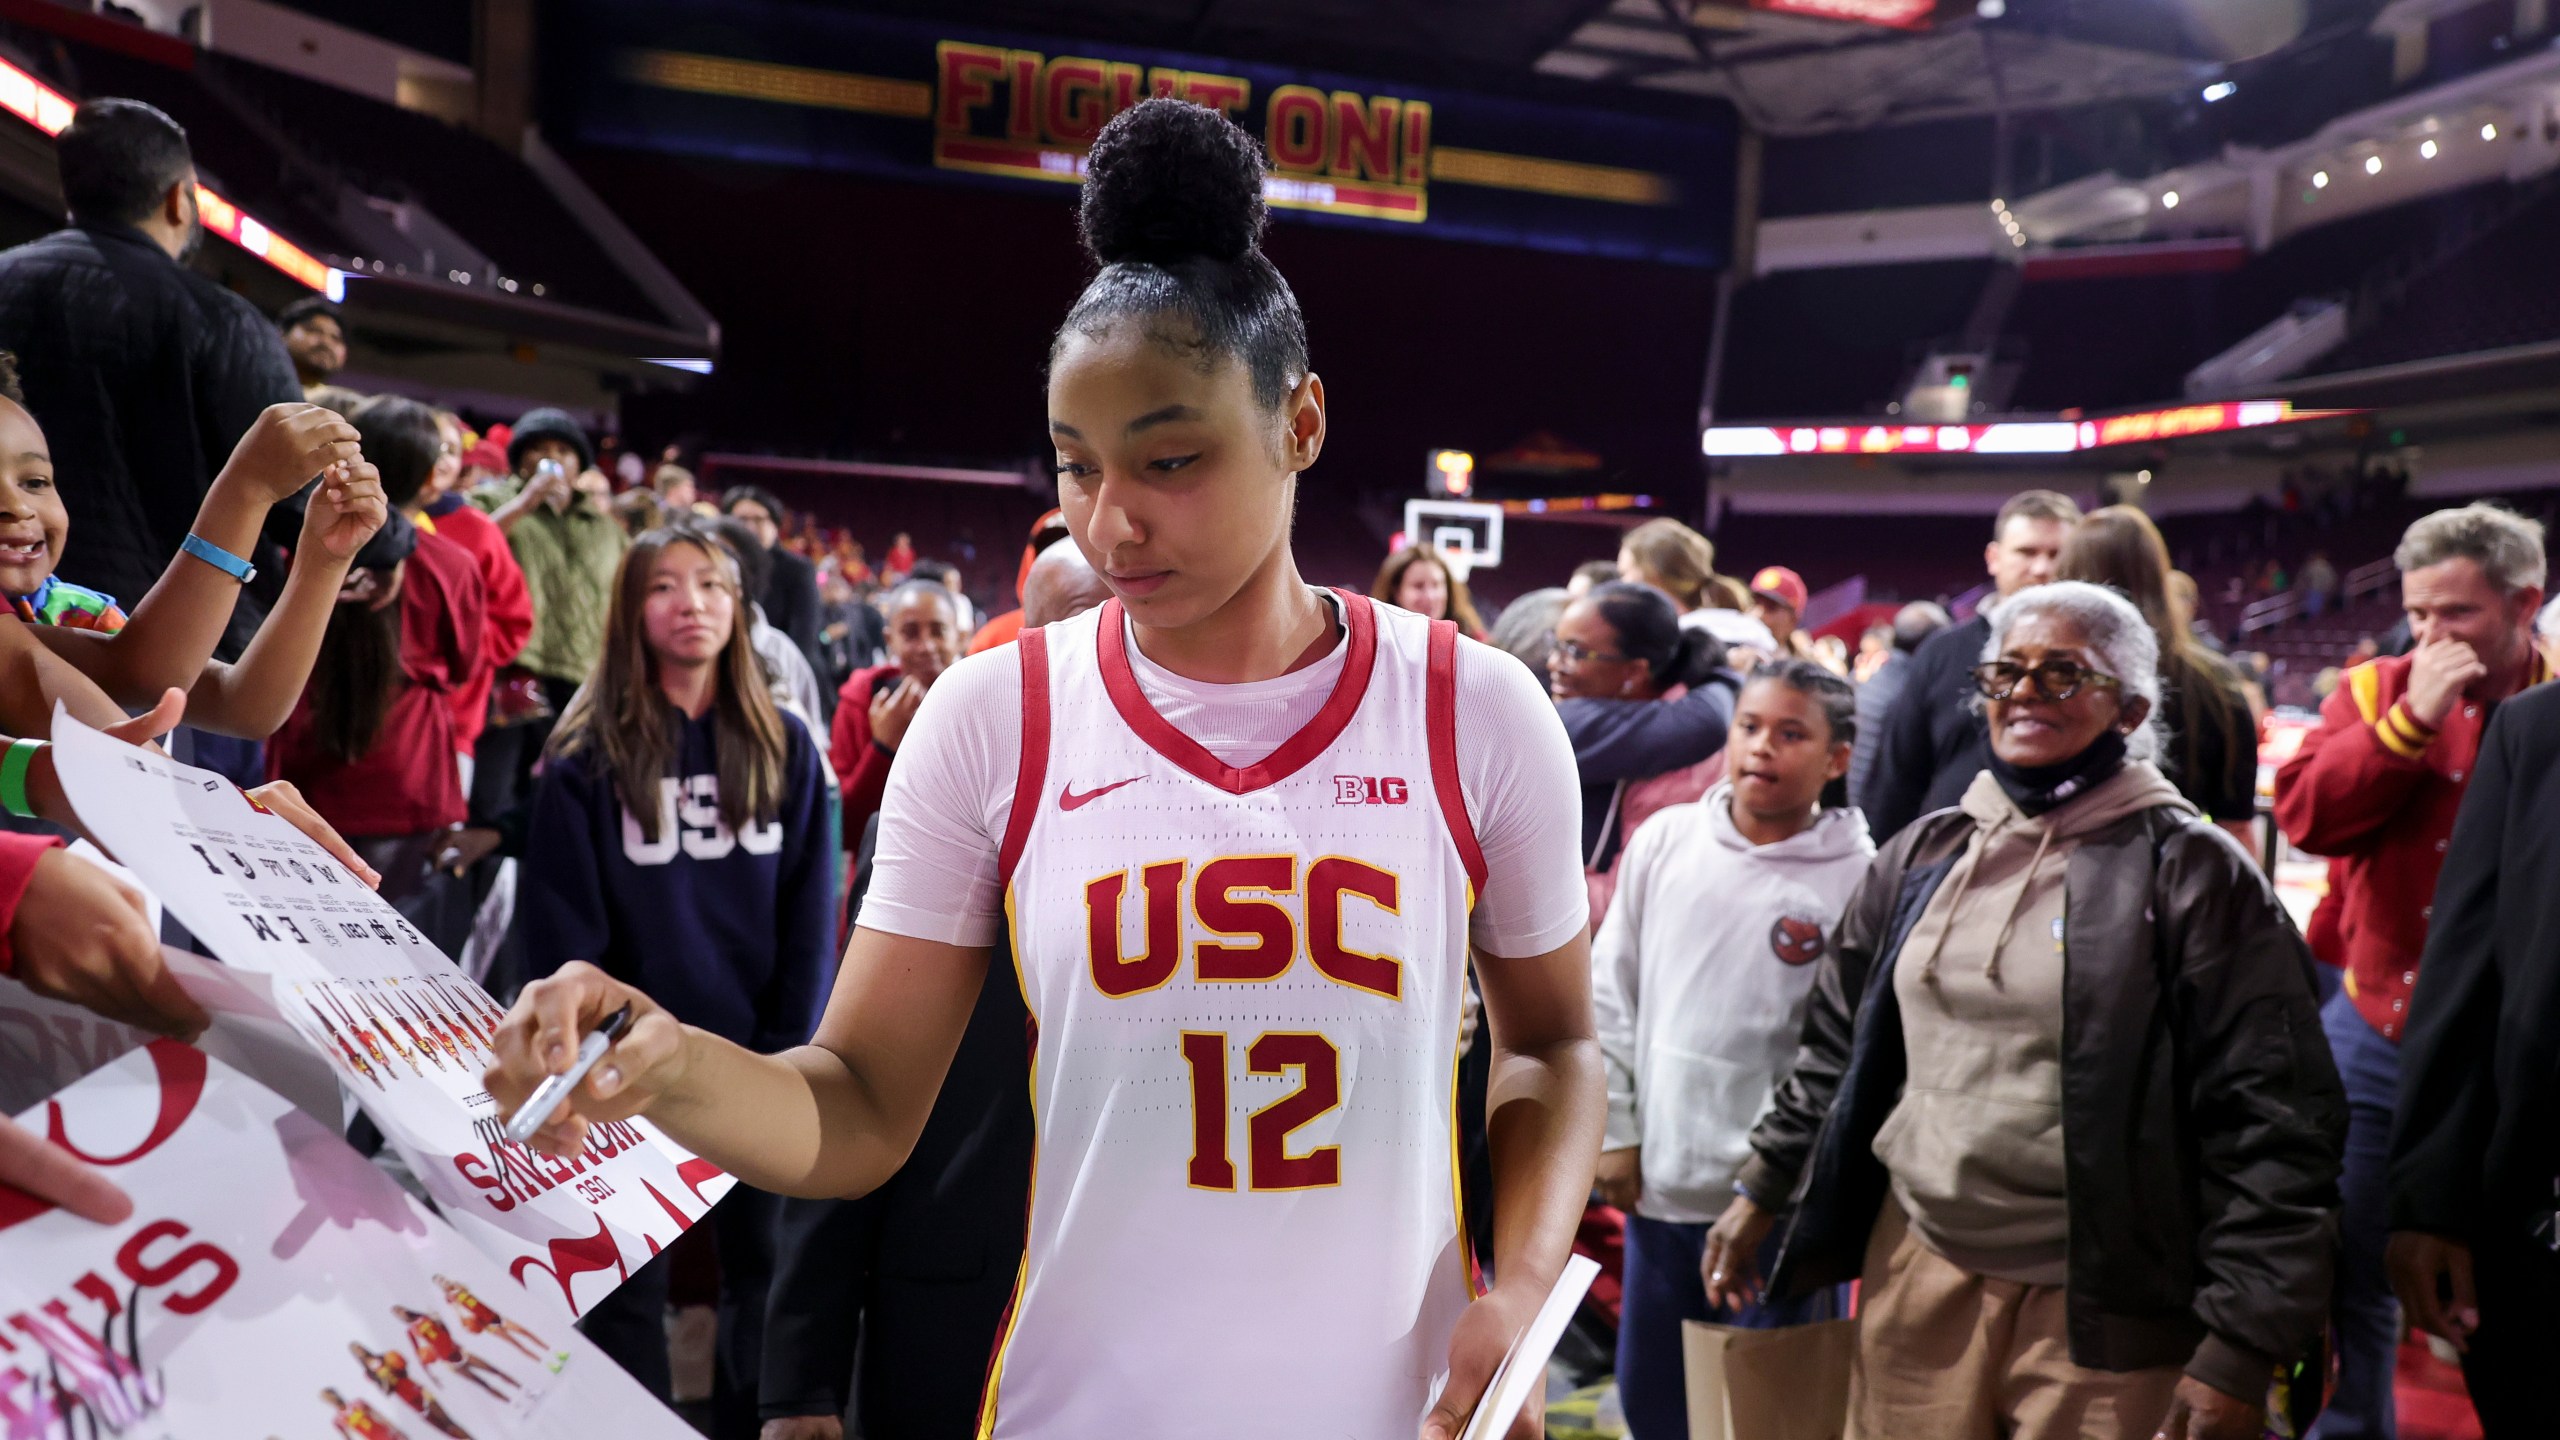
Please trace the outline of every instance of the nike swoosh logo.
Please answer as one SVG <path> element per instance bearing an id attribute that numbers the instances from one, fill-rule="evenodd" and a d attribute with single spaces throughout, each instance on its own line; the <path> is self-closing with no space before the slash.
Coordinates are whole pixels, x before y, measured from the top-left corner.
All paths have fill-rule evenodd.
<path id="1" fill-rule="evenodd" d="M 1062 786 L 1058 802 L 1061 811 L 1071 812 L 1101 797 L 1144 778 L 1140 776 L 1109 784 L 1081 794 L 1075 792 L 1071 784 Z"/>

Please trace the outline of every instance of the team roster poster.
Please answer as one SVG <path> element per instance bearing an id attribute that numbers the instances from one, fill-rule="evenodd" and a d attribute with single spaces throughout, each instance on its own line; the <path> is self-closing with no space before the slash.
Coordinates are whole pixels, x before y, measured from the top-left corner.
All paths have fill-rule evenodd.
<path id="1" fill-rule="evenodd" d="M 198 1049 L 164 1039 L 133 1051 L 21 1116 L 22 1124 L 87 1158 L 135 1199 L 126 1223 L 102 1227 L 0 1186 L 0 1434 L 37 1440 L 503 1440 L 507 1437 L 690 1437 L 693 1432 L 556 1314 L 530 1312 L 527 1293 L 311 1115 Z"/>
<path id="2" fill-rule="evenodd" d="M 222 961 L 265 976 L 276 1010 L 330 1063 L 455 1226 L 537 1297 L 554 1328 L 593 1305 L 704 1214 L 734 1181 L 642 1121 L 599 1123 L 582 1154 L 562 1161 L 505 1140 L 494 1101 L 480 1084 L 502 1009 L 396 911 L 285 820 L 259 807 L 228 780 L 116 741 L 57 713 L 54 751 L 59 777 L 85 826 Z"/>

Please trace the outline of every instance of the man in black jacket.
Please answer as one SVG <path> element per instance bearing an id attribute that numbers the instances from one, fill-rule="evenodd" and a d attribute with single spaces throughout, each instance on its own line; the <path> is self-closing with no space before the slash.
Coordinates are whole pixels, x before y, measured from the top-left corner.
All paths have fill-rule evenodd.
<path id="1" fill-rule="evenodd" d="M 2560 1346 L 2560 1093 L 2560 826 L 2560 685 L 2545 684 L 2503 702 L 2492 715 L 2445 853 L 2401 1051 L 2401 1087 L 2391 1144 L 2388 1269 L 2410 1323 L 2463 1347 L 2466 1381 L 2488 1436 L 2549 1434 L 2551 1409 L 2547 1371 Z"/>
<path id="2" fill-rule="evenodd" d="M 1867 794 L 1887 715 L 1906 687 L 1917 651 L 1930 639 L 1953 623 L 1943 607 L 1931 601 L 1912 601 L 1899 609 L 1891 626 L 1892 647 L 1885 662 L 1857 687 L 1854 711 L 1857 739 L 1846 781 L 1850 795 Z"/>
<path id="3" fill-rule="evenodd" d="M 765 589 L 757 599 L 764 609 L 767 623 L 789 636 L 816 669 L 825 665 L 820 643 L 820 600 L 813 562 L 782 546 L 782 528 L 788 513 L 778 498 L 756 486 L 736 486 L 724 493 L 719 504 L 723 515 L 741 521 L 755 533 L 772 560 Z"/>
<path id="4" fill-rule="evenodd" d="M 164 113 L 138 101 L 108 98 L 85 102 L 55 141 L 70 227 L 0 254 L 0 349 L 16 352 L 28 408 L 45 427 L 78 546 L 59 566 L 61 578 L 110 594 L 129 606 L 147 592 L 182 547 L 203 497 L 239 439 L 267 406 L 304 398 L 278 332 L 255 307 L 185 265 L 202 236 L 194 196 L 196 177 L 185 132 Z M 244 592 L 217 655 L 235 659 L 263 617 L 264 605 Z"/>
<path id="5" fill-rule="evenodd" d="M 1921 815 L 1957 804 L 1975 775 L 1988 766 L 1988 749 L 1981 719 L 1971 707 L 1971 669 L 1978 664 L 1989 633 L 1988 600 L 1972 619 L 1936 633 L 1911 656 L 1903 689 L 1886 714 L 1872 768 L 1863 787 L 1853 787 L 1852 798 L 1867 819 L 1872 837 L 1880 846 Z M 1999 598 L 2053 580 L 2064 538 L 2082 514 L 2072 499 L 2048 490 L 2029 490 L 2011 497 L 1999 510 L 1984 561 Z"/>

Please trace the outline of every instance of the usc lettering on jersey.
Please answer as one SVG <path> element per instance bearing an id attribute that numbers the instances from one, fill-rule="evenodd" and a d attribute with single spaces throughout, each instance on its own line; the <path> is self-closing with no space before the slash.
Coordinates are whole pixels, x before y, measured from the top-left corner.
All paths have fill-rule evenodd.
<path id="1" fill-rule="evenodd" d="M 1026 1260 L 989 1377 L 981 1436 L 1178 1435 L 1408 1438 L 1418 1425 L 1473 1281 L 1456 1199 L 1454 1084 L 1469 909 L 1484 866 L 1456 781 L 1454 627 L 1342 594 L 1348 648 L 1338 684 L 1310 723 L 1256 765 L 1231 767 L 1162 719 L 1139 688 L 1118 603 L 1022 637 L 1024 745 L 1002 858 L 1016 970 L 1036 1031 L 1032 1102 L 1038 1132 Z"/>

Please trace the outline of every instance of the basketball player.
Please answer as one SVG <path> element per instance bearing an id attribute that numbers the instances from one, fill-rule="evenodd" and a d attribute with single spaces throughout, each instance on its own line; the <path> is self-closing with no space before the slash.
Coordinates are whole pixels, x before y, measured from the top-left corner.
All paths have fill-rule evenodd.
<path id="1" fill-rule="evenodd" d="M 493 1364 L 462 1348 L 450 1329 L 438 1317 L 395 1306 L 394 1315 L 401 1321 L 423 1373 L 431 1375 L 438 1364 L 450 1365 L 456 1374 L 470 1381 L 494 1398 L 503 1400 L 508 1397 L 480 1377 L 482 1371 L 519 1390 L 521 1384 Z"/>
<path id="2" fill-rule="evenodd" d="M 524 1326 L 502 1316 L 461 1283 L 439 1274 L 434 1278 L 459 1315 L 465 1331 L 474 1335 L 492 1334 L 538 1362 L 546 1360 L 547 1344 Z"/>
<path id="3" fill-rule="evenodd" d="M 1574 761 L 1552 708 L 1517 662 L 1421 617 L 1302 582 L 1289 543 L 1299 473 L 1318 459 L 1327 417 L 1295 299 L 1256 245 L 1264 219 L 1260 149 L 1216 111 L 1161 98 L 1119 114 L 1091 149 L 1082 230 L 1101 268 L 1053 342 L 1047 398 L 1063 509 L 1073 538 L 1113 592 L 1103 607 L 952 667 L 917 714 L 886 789 L 873 882 L 813 1046 L 764 1057 L 677 1024 L 645 996 L 577 963 L 528 988 L 501 1030 L 488 1087 L 509 1112 L 609 1014 L 629 1003 L 636 1022 L 536 1142 L 565 1154 L 596 1120 L 643 1114 L 750 1185 L 798 1195 L 859 1195 L 896 1171 L 923 1123 L 982 981 L 1020 985 L 1033 1021 L 1036 1153 L 1026 1261 L 981 1407 L 982 1436 L 1143 1435 L 1453 1437 L 1561 1268 L 1590 1186 L 1606 1095 L 1592 1028 Z M 1492 1289 L 1473 1301 L 1455 1194 L 1453 1088 L 1466 949 L 1472 937 L 1496 1051 L 1488 1110 L 1497 1189 Z M 1013 951 L 989 979 L 988 947 L 1008 913 Z"/>
<path id="4" fill-rule="evenodd" d="M 406 1435 L 363 1400 L 349 1401 L 333 1388 L 323 1388 L 319 1396 L 332 1410 L 332 1427 L 345 1440 L 409 1440 Z"/>
<path id="5" fill-rule="evenodd" d="M 410 1374 L 405 1354 L 396 1349 L 376 1353 L 357 1342 L 350 1341 L 348 1348 L 369 1377 L 386 1396 L 399 1400 L 437 1430 L 455 1440 L 471 1440 L 470 1436 L 453 1421 L 436 1396 L 426 1390 L 419 1380 Z"/>

